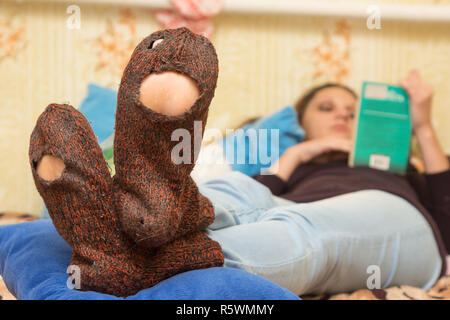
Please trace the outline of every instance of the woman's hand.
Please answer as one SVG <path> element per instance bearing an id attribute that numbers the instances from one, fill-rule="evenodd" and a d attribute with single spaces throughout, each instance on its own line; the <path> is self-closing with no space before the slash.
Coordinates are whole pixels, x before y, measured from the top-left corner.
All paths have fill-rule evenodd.
<path id="1" fill-rule="evenodd" d="M 317 139 L 308 140 L 298 144 L 292 147 L 294 151 L 297 155 L 299 162 L 298 164 L 306 163 L 310 161 L 314 158 L 325 153 L 332 151 L 339 151 L 347 153 L 350 151 L 352 144 L 350 139 L 341 138 L 335 137 L 326 137 Z"/>
<path id="2" fill-rule="evenodd" d="M 448 160 L 443 151 L 440 145 L 431 122 L 431 111 L 433 92 L 432 86 L 424 81 L 417 70 L 412 70 L 406 78 L 402 79 L 399 83 L 408 93 L 410 101 L 410 110 L 413 129 L 413 132 L 417 140 L 424 164 L 425 173 L 431 174 L 441 172 L 449 169 L 450 165 Z"/>
<path id="3" fill-rule="evenodd" d="M 351 146 L 352 144 L 350 139 L 331 137 L 322 138 L 305 141 L 288 148 L 285 152 L 275 164 L 269 168 L 269 172 L 278 175 L 283 180 L 287 181 L 297 166 L 309 162 L 314 158 L 330 151 L 338 151 L 346 153 L 350 152 Z"/>
<path id="4" fill-rule="evenodd" d="M 410 102 L 410 109 L 413 131 L 415 133 L 426 127 L 431 127 L 431 113 L 432 99 L 434 91 L 431 85 L 423 80 L 418 70 L 412 69 L 406 78 L 402 79 L 399 83 L 405 90 L 408 93 Z"/>

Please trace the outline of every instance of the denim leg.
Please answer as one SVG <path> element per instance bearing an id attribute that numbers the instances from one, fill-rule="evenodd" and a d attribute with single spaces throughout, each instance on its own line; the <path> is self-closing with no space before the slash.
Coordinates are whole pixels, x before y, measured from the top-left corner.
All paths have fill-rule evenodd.
<path id="1" fill-rule="evenodd" d="M 242 224 L 247 224 L 256 221 L 261 213 L 277 206 L 281 203 L 286 204 L 294 204 L 294 202 L 276 197 L 271 193 L 270 189 L 245 174 L 235 171 L 227 173 L 220 177 L 209 180 L 198 186 L 199 192 L 211 200 L 215 210 L 215 221 L 209 227 L 210 230 L 216 230 Z"/>
<path id="2" fill-rule="evenodd" d="M 209 236 L 220 243 L 225 257 L 225 266 L 242 269 L 264 277 L 298 294 L 347 292 L 367 287 L 369 278 L 374 275 L 373 268 L 378 269 L 380 288 L 396 285 L 410 285 L 429 289 L 438 278 L 442 262 L 430 227 L 418 210 L 403 198 L 380 190 L 364 190 L 308 203 L 296 203 L 275 198 L 266 187 L 244 175 L 235 173 L 202 185 L 201 192 L 210 198 L 217 211 L 216 221 L 208 230 Z"/>
<path id="3" fill-rule="evenodd" d="M 364 190 L 317 201 L 279 208 L 274 212 L 269 210 L 260 220 L 284 219 L 290 223 L 296 223 L 301 228 L 307 222 L 310 228 L 311 237 L 316 239 L 314 248 L 319 249 L 307 265 L 321 266 L 309 269 L 310 283 L 302 289 L 314 293 L 334 293 L 347 292 L 368 287 L 369 280 L 377 273 L 380 279 L 379 283 L 381 288 L 399 285 L 408 285 L 427 289 L 431 288 L 438 278 L 442 267 L 442 260 L 431 227 L 419 211 L 405 199 L 390 193 L 379 190 Z M 295 218 L 300 214 L 303 219 Z"/>

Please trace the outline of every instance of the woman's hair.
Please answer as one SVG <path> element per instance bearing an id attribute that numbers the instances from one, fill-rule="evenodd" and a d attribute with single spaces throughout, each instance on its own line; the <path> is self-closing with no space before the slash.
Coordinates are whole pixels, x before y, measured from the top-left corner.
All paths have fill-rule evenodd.
<path id="1" fill-rule="evenodd" d="M 313 87 L 306 91 L 297 101 L 294 106 L 295 110 L 297 111 L 299 124 L 301 123 L 304 114 L 306 110 L 309 103 L 320 90 L 332 87 L 335 87 L 343 89 L 347 91 L 351 94 L 357 99 L 358 97 L 356 93 L 352 89 L 345 85 L 337 83 L 330 82 Z"/>

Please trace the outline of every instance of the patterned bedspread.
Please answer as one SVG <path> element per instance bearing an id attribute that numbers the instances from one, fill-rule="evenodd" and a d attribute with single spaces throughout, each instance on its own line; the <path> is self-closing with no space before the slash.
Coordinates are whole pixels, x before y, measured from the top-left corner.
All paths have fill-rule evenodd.
<path id="1" fill-rule="evenodd" d="M 350 293 L 344 293 L 331 296 L 322 295 L 318 296 L 302 296 L 302 299 L 309 300 L 450 300 L 450 276 L 448 275 L 440 278 L 432 288 L 426 291 L 419 288 L 408 286 L 396 286 L 385 289 L 375 289 L 373 290 L 363 289 Z"/>
<path id="2" fill-rule="evenodd" d="M 450 300 L 450 275 L 447 275 L 440 278 L 432 288 L 426 291 L 418 288 L 407 286 L 392 287 L 385 289 L 377 289 L 373 290 L 363 289 L 350 293 L 344 293 L 331 296 L 324 295 L 314 296 L 303 296 L 300 298 L 307 300 L 311 299 L 318 300 Z M 0 213 L 0 225 L 17 223 L 34 220 L 37 218 L 28 214 L 12 213 Z M 17 300 L 7 289 L 1 277 L 0 278 L 0 300 Z"/>

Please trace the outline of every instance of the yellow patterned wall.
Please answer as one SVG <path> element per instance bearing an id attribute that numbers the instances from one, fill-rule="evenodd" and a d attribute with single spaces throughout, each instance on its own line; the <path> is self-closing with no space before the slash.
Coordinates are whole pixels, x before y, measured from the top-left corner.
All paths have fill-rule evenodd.
<path id="1" fill-rule="evenodd" d="M 223 13 L 213 19 L 215 29 L 211 39 L 218 52 L 220 73 L 215 97 L 211 106 L 208 127 L 232 128 L 247 118 L 268 114 L 294 101 L 306 88 L 327 80 L 341 81 L 358 90 L 363 79 L 395 83 L 412 68 L 418 68 L 435 89 L 433 120 L 440 140 L 446 152 L 450 154 L 450 25 L 443 23 L 390 22 L 381 20 L 381 30 L 368 30 L 365 20 L 272 15 L 240 15 Z M 38 116 L 50 102 L 69 102 L 77 108 L 85 96 L 88 81 L 117 89 L 123 68 L 134 46 L 145 36 L 160 28 L 149 10 L 97 5 L 81 5 L 81 29 L 67 29 L 66 23 L 69 16 L 66 12 L 67 5 L 51 3 L 44 4 L 30 3 L 0 2 L 0 211 L 16 211 L 40 214 L 42 201 L 35 188 L 28 162 L 28 148 L 29 136 Z M 449 4 L 449 1 L 396 1 L 396 3 Z"/>

